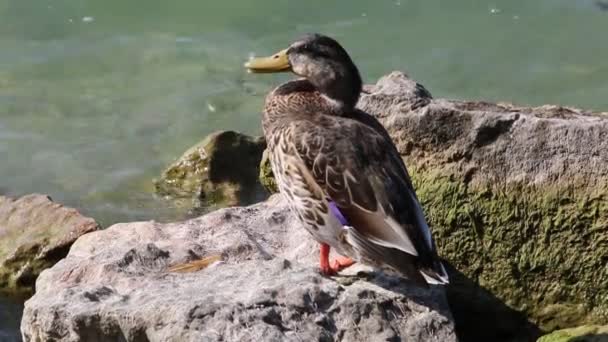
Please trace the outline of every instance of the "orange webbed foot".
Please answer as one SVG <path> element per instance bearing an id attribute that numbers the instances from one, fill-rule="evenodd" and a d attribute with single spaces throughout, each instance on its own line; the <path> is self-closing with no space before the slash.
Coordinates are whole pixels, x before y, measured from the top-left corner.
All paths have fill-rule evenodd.
<path id="1" fill-rule="evenodd" d="M 328 276 L 334 275 L 341 270 L 350 266 L 356 262 L 352 259 L 347 257 L 337 257 L 330 265 L 329 258 L 330 250 L 330 246 L 321 242 L 320 249 L 320 269 L 322 274 Z"/>
<path id="2" fill-rule="evenodd" d="M 335 272 L 337 272 L 351 266 L 356 262 L 353 259 L 346 257 L 341 256 L 336 258 L 333 262 L 331 266 L 331 269 Z"/>

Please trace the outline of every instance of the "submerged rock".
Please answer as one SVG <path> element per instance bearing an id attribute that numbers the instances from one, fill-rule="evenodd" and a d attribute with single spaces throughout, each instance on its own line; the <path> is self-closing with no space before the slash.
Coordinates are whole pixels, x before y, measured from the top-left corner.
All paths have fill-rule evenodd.
<path id="1" fill-rule="evenodd" d="M 29 292 L 33 290 L 35 280 L 41 271 L 51 266 L 66 255 L 72 243 L 79 237 L 100 228 L 93 219 L 80 215 L 75 209 L 65 207 L 52 201 L 48 196 L 37 194 L 30 194 L 17 199 L 0 196 L 0 292 Z"/>
<path id="2" fill-rule="evenodd" d="M 117 224 L 105 230 L 86 235 L 74 244 L 68 256 L 39 277 L 36 294 L 26 303 L 21 327 L 25 341 L 53 340 L 58 341 L 126 340 L 131 341 L 373 341 L 397 340 L 412 341 L 456 341 L 453 324 L 443 288 L 420 289 L 405 281 L 371 273 L 366 276 L 344 276 L 333 278 L 321 276 L 316 268 L 318 247 L 299 224 L 279 196 L 275 195 L 265 202 L 251 206 L 222 209 L 199 218 L 179 223 L 163 224 L 148 222 Z M 215 255 L 221 256 L 222 261 L 195 272 L 177 272 L 174 265 Z"/>
<path id="3" fill-rule="evenodd" d="M 608 342 L 608 325 L 601 326 L 595 325 L 585 326 L 559 330 L 553 332 L 538 339 L 538 342 Z"/>
<path id="4" fill-rule="evenodd" d="M 222 131 L 211 134 L 199 143 L 189 149 L 175 162 L 166 169 L 155 183 L 157 193 L 176 198 L 192 198 L 207 205 L 214 204 L 221 206 L 249 204 L 263 200 L 266 196 L 264 189 L 258 179 L 259 172 L 258 168 L 265 146 L 265 142 L 263 138 L 249 136 L 231 131 Z"/>

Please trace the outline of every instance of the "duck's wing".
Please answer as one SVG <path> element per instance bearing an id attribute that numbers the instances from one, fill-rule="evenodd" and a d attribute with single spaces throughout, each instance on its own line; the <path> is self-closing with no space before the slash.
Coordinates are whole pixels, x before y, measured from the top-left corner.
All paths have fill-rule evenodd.
<path id="1" fill-rule="evenodd" d="M 428 283 L 447 283 L 447 275 L 437 255 L 430 231 L 401 157 L 387 134 L 355 120 L 341 118 L 325 117 L 318 122 L 304 121 L 293 122 L 293 144 L 302 164 L 300 168 L 306 175 L 302 178 L 313 180 L 337 206 L 352 228 L 352 242 L 376 258 L 411 275 L 411 271 L 403 268 L 417 268 Z"/>

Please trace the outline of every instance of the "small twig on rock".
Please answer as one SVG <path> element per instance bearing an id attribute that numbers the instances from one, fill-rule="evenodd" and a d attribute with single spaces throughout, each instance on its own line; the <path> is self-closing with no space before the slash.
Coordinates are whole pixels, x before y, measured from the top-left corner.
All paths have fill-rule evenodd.
<path id="1" fill-rule="evenodd" d="M 213 264 L 222 260 L 222 256 L 219 254 L 213 255 L 205 257 L 201 259 L 197 260 L 191 262 L 178 264 L 171 267 L 166 271 L 170 272 L 175 272 L 182 273 L 195 272 L 203 269 L 208 267 Z"/>

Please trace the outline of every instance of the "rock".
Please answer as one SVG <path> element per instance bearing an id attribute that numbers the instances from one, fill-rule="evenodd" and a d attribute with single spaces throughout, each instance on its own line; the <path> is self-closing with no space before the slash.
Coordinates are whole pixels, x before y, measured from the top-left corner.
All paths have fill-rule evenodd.
<path id="1" fill-rule="evenodd" d="M 539 107 L 520 107 L 510 104 L 432 99 L 422 86 L 401 73 L 395 72 L 380 79 L 376 86 L 368 88 L 369 93 L 362 96 L 358 106 L 377 117 L 387 129 L 411 168 L 439 168 L 442 173 L 453 175 L 469 185 L 480 186 L 499 183 L 529 186 L 564 183 L 587 190 L 596 188 L 596 181 L 605 181 L 608 177 L 608 168 L 604 167 L 608 161 L 608 113 L 594 113 L 572 108 L 547 105 Z"/>
<path id="2" fill-rule="evenodd" d="M 0 292 L 29 292 L 33 290 L 35 280 L 41 271 L 51 266 L 66 255 L 73 242 L 79 237 L 85 234 L 99 229 L 98 224 L 92 219 L 79 214 L 75 209 L 65 207 L 52 201 L 50 197 L 38 194 L 31 194 L 16 199 L 0 196 Z"/>
<path id="3" fill-rule="evenodd" d="M 571 341 L 582 342 L 608 342 L 608 325 L 600 326 L 592 325 L 590 326 L 583 326 L 575 328 L 565 329 L 555 331 L 538 339 L 538 342 L 567 342 Z"/>
<path id="4" fill-rule="evenodd" d="M 510 104 L 433 99 L 428 91 L 402 73 L 395 72 L 381 79 L 362 96 L 359 106 L 379 119 L 387 129 L 405 160 L 433 231 L 441 255 L 483 292 L 450 286 L 448 295 L 462 340 L 497 340 L 486 333 L 509 335 L 502 327 L 512 327 L 525 320 L 511 314 L 497 319 L 494 298 L 506 303 L 509 308 L 522 313 L 543 330 L 587 324 L 596 324 L 608 321 L 608 233 L 608 113 L 595 113 L 560 106 L 521 107 Z"/>
<path id="5" fill-rule="evenodd" d="M 435 99 L 423 86 L 399 72 L 393 72 L 372 85 L 365 85 L 358 107 L 375 116 L 385 126 L 405 160 L 437 242 L 440 253 L 458 271 L 447 293 L 462 340 L 522 339 L 517 333 L 528 331 L 527 340 L 535 340 L 540 331 L 608 321 L 608 285 L 608 265 L 608 113 L 594 113 L 574 108 L 556 106 L 522 107 L 511 104 Z"/>
<path id="6" fill-rule="evenodd" d="M 193 198 L 195 203 L 202 200 L 205 206 L 212 204 L 223 206 L 249 204 L 263 200 L 267 195 L 258 179 L 259 172 L 258 168 L 265 146 L 264 138 L 257 138 L 231 131 L 220 131 L 212 134 L 188 150 L 175 162 L 164 171 L 159 179 L 154 181 L 157 193 L 175 198 Z"/>
<path id="7" fill-rule="evenodd" d="M 267 201 L 252 206 L 221 209 L 199 218 L 179 223 L 162 224 L 151 222 L 117 224 L 105 230 L 86 235 L 75 243 L 66 258 L 41 274 L 37 282 L 36 294 L 26 302 L 21 327 L 24 341 L 54 340 L 59 341 L 94 341 L 115 340 L 138 341 L 372 341 L 396 340 L 417 341 L 457 341 L 443 288 L 420 289 L 405 281 L 372 273 L 357 276 L 323 277 L 316 270 L 318 248 L 306 231 L 299 225 L 278 194 Z M 214 255 L 221 255 L 222 261 L 195 272 L 170 272 L 170 266 Z"/>

